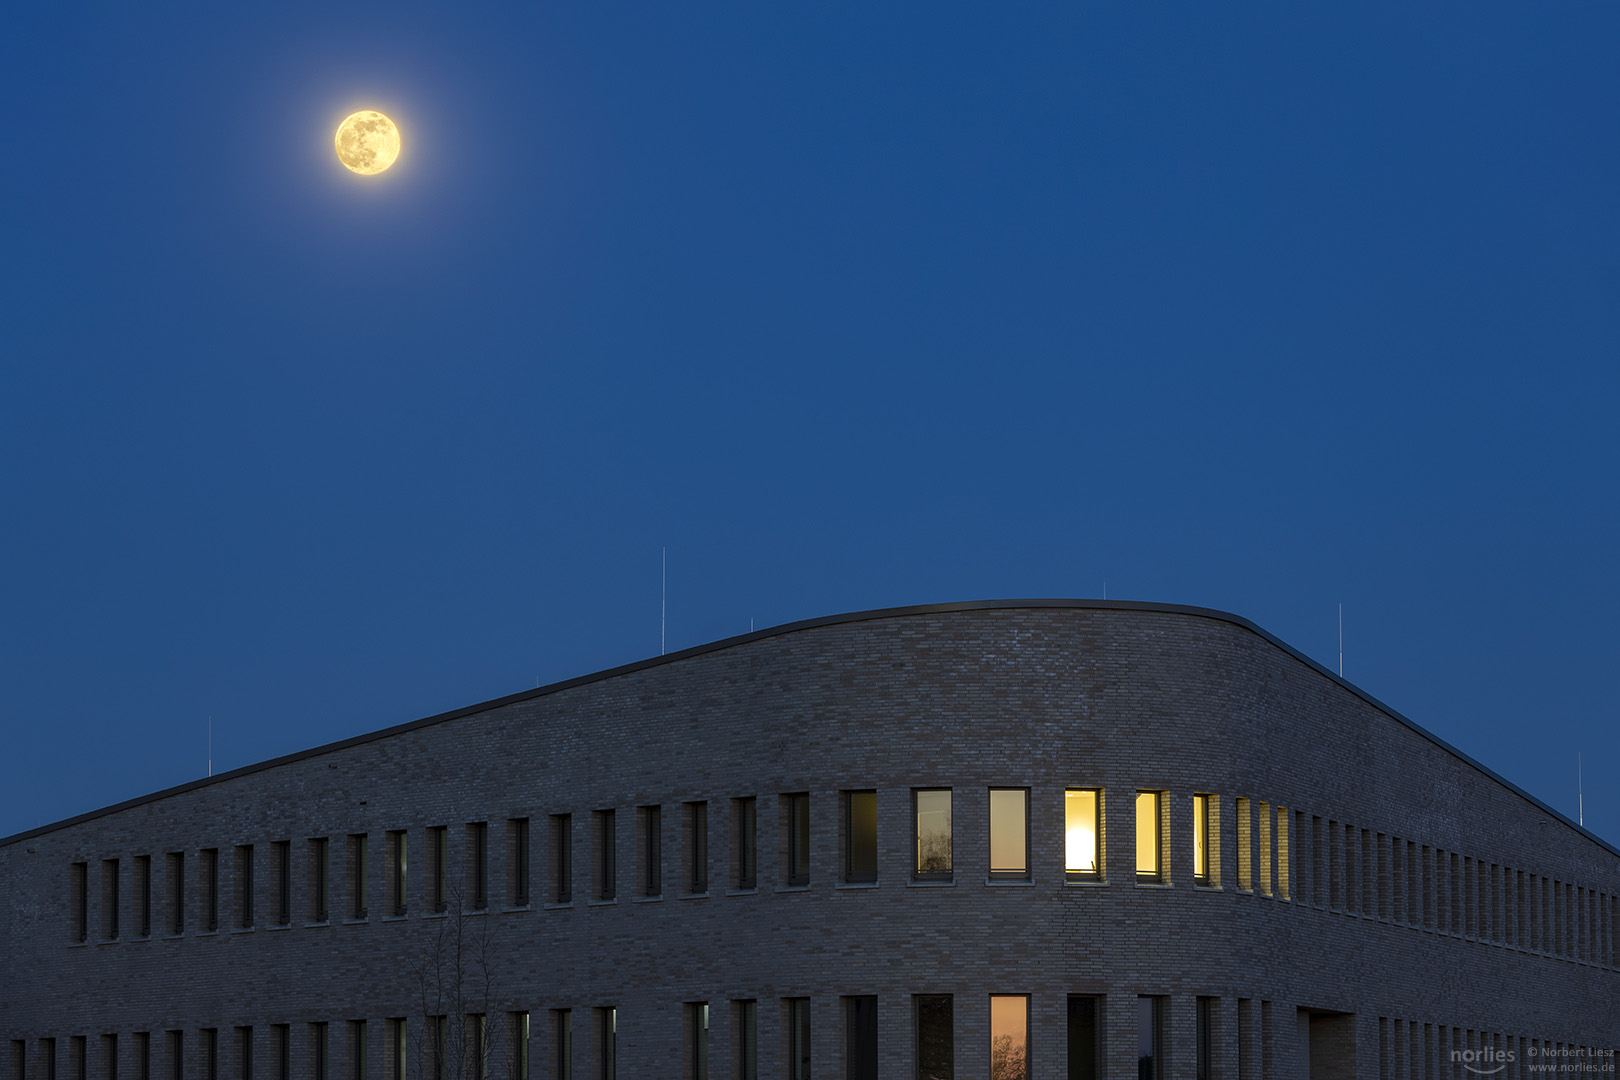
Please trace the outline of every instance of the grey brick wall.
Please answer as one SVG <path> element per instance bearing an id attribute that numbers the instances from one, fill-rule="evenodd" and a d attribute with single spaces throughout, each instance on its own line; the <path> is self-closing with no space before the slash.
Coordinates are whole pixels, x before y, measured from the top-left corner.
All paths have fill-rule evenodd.
<path id="1" fill-rule="evenodd" d="M 422 965 L 442 932 L 488 942 L 492 985 L 468 986 L 460 1012 L 489 1011 L 499 1049 L 508 1012 L 530 1012 L 532 1076 L 551 1076 L 554 1009 L 573 1010 L 576 1077 L 596 1077 L 598 1008 L 617 1008 L 619 1077 L 685 1076 L 683 1003 L 711 1003 L 711 1077 L 734 1076 L 734 1001 L 757 999 L 760 1076 L 784 1076 L 786 998 L 811 998 L 815 1076 L 843 1077 L 844 996 L 878 995 L 882 1076 L 913 1076 L 912 994 L 954 994 L 957 1077 L 987 1075 L 990 994 L 1030 994 L 1032 1078 L 1066 1077 L 1066 996 L 1104 994 L 1108 1076 L 1136 1076 L 1137 996 L 1164 996 L 1167 1077 L 1194 1076 L 1196 998 L 1214 997 L 1213 1067 L 1220 1080 L 1318 1075 L 1453 1075 L 1449 1039 L 1517 1049 L 1516 1076 L 1531 1042 L 1613 1048 L 1620 1040 L 1620 973 L 1615 942 L 1620 855 L 1237 618 L 1193 610 L 1076 602 L 1043 606 L 956 605 L 815 621 L 560 685 L 236 773 L 0 842 L 0 1035 L 36 1078 L 50 1038 L 64 1078 L 79 1035 L 95 1078 L 115 1042 L 121 1078 L 135 1077 L 136 1032 L 151 1032 L 154 1075 L 168 1077 L 169 1030 L 184 1032 L 185 1076 L 202 1076 L 201 1029 L 219 1030 L 221 1076 L 239 1076 L 238 1028 L 251 1026 L 256 1077 L 274 1077 L 275 1025 L 289 1025 L 295 1076 L 312 1075 L 311 1023 L 327 1022 L 332 1080 L 349 1076 L 349 1021 L 365 1019 L 370 1080 L 388 1078 L 387 1018 L 408 1017 L 412 1058 L 422 1049 Z M 463 880 L 469 822 L 489 822 L 489 911 L 460 917 L 430 913 L 428 829 L 447 826 L 450 880 Z M 988 789 L 1029 788 L 1031 881 L 988 882 Z M 1072 786 L 1104 789 L 1105 884 L 1064 882 L 1063 791 Z M 952 788 L 954 881 L 912 883 L 911 791 Z M 840 792 L 877 790 L 880 880 L 872 887 L 840 887 Z M 1136 885 L 1134 794 L 1165 791 L 1166 885 Z M 783 793 L 811 792 L 811 883 L 786 888 Z M 1216 888 L 1193 887 L 1192 793 L 1216 794 Z M 683 802 L 708 802 L 709 892 L 688 897 Z M 663 895 L 642 899 L 638 806 L 662 806 Z M 757 799 L 758 886 L 735 888 L 735 798 Z M 617 898 L 596 900 L 594 811 L 614 809 Z M 529 819 L 530 905 L 512 909 L 507 820 Z M 574 899 L 555 905 L 553 814 L 572 814 Z M 171 936 L 164 908 L 168 852 L 185 852 L 185 933 Z M 389 831 L 408 831 L 408 913 L 391 916 Z M 349 836 L 367 834 L 368 917 L 350 918 Z M 328 837 L 329 918 L 312 925 L 310 839 Z M 204 933 L 200 851 L 219 849 L 220 929 Z M 237 927 L 237 846 L 254 845 L 255 926 Z M 275 841 L 291 841 L 293 919 L 276 927 Z M 102 941 L 105 859 L 120 860 L 120 938 Z M 139 940 L 134 857 L 152 857 L 153 934 Z M 88 863 L 87 942 L 72 941 L 71 866 Z M 1238 887 L 1239 797 L 1249 800 L 1252 889 Z"/>

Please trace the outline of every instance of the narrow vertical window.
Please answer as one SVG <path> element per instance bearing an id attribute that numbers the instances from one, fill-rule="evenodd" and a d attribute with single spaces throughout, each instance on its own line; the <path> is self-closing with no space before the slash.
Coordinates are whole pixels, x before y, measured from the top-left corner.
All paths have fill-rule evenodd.
<path id="1" fill-rule="evenodd" d="M 184 864 L 185 858 L 183 852 L 174 852 L 167 855 L 167 871 L 168 929 L 170 934 L 176 935 L 183 934 L 185 929 L 184 904 L 185 899 L 184 876 Z"/>
<path id="2" fill-rule="evenodd" d="M 530 1015 L 528 1011 L 510 1012 L 508 1029 L 512 1056 L 511 1080 L 530 1080 L 529 1056 L 530 1052 Z"/>
<path id="3" fill-rule="evenodd" d="M 1238 796 L 1235 800 L 1237 843 L 1237 874 L 1238 888 L 1243 891 L 1252 891 L 1254 886 L 1253 853 L 1253 825 L 1250 799 Z M 1320 843 L 1314 850 L 1312 861 L 1318 875 L 1317 885 L 1320 890 Z"/>
<path id="4" fill-rule="evenodd" d="M 309 1025 L 311 1042 L 312 1076 L 314 1080 L 329 1080 L 329 1068 L 328 1024 L 324 1022 L 314 1022 Z"/>
<path id="5" fill-rule="evenodd" d="M 170 1030 L 166 1034 L 170 1067 L 170 1074 L 173 1080 L 184 1080 L 185 1073 L 184 1064 L 184 1032 L 180 1030 Z"/>
<path id="6" fill-rule="evenodd" d="M 102 1034 L 100 1041 L 102 1061 L 104 1065 L 103 1074 L 104 1080 L 118 1080 L 118 1036 L 114 1033 Z"/>
<path id="7" fill-rule="evenodd" d="M 218 849 L 211 848 L 200 851 L 200 881 L 202 896 L 202 929 L 207 932 L 216 932 L 219 928 L 219 894 L 220 878 L 219 855 Z"/>
<path id="8" fill-rule="evenodd" d="M 844 793 L 844 824 L 845 828 L 844 859 L 844 880 L 848 883 L 873 882 L 877 880 L 877 818 L 875 791 L 850 791 Z"/>
<path id="9" fill-rule="evenodd" d="M 846 1075 L 849 1080 L 878 1080 L 878 1051 L 877 998 L 873 996 L 855 996 L 845 998 L 846 1028 Z"/>
<path id="10" fill-rule="evenodd" d="M 953 875 L 952 852 L 952 791 L 948 789 L 920 789 L 913 792 L 916 846 L 914 876 L 919 880 L 951 880 Z"/>
<path id="11" fill-rule="evenodd" d="M 137 1080 L 151 1080 L 151 1033 L 143 1031 L 134 1033 L 136 1076 Z"/>
<path id="12" fill-rule="evenodd" d="M 253 1031 L 252 1026 L 240 1026 L 235 1029 L 238 1067 L 237 1074 L 239 1080 L 253 1080 L 254 1076 L 253 1063 L 254 1054 Z"/>
<path id="13" fill-rule="evenodd" d="M 88 862 L 74 862 L 70 868 L 70 939 L 75 942 L 84 942 L 88 940 Z"/>
<path id="14" fill-rule="evenodd" d="M 273 1026 L 276 1063 L 276 1074 L 277 1080 L 291 1080 L 291 1061 L 292 1057 L 291 1040 L 291 1029 L 289 1024 L 278 1024 Z"/>
<path id="15" fill-rule="evenodd" d="M 386 839 L 388 855 L 389 901 L 390 914 L 395 917 L 405 916 L 408 911 L 408 833 L 403 830 L 388 832 Z"/>
<path id="16" fill-rule="evenodd" d="M 552 830 L 552 868 L 554 901 L 558 903 L 569 903 L 572 899 L 572 881 L 573 877 L 572 858 L 573 845 L 571 815 L 559 814 L 551 816 Z"/>
<path id="17" fill-rule="evenodd" d="M 990 851 L 990 878 L 1029 880 L 1028 817 L 1028 789 L 989 789 Z"/>
<path id="18" fill-rule="evenodd" d="M 120 868 L 119 859 L 102 859 L 102 935 L 105 940 L 117 940 L 120 935 Z"/>
<path id="19" fill-rule="evenodd" d="M 1152 791 L 1138 791 L 1136 799 L 1136 875 L 1139 882 L 1160 883 L 1163 879 L 1161 850 L 1160 817 L 1160 793 Z"/>
<path id="20" fill-rule="evenodd" d="M 1214 1014 L 1216 999 L 1211 997 L 1198 997 L 1195 1002 L 1195 1080 L 1213 1080 L 1213 1048 Z"/>
<path id="21" fill-rule="evenodd" d="M 739 1000 L 734 1003 L 735 1029 L 737 1063 L 736 1080 L 759 1080 L 758 1063 L 758 1053 L 757 1000 Z"/>
<path id="22" fill-rule="evenodd" d="M 811 1053 L 810 998 L 792 998 L 786 1000 L 788 1039 L 788 1080 L 811 1080 Z"/>
<path id="23" fill-rule="evenodd" d="M 469 864 L 467 886 L 468 899 L 472 910 L 483 910 L 488 908 L 488 872 L 489 868 L 488 849 L 488 822 L 475 822 L 467 825 L 467 856 Z"/>
<path id="24" fill-rule="evenodd" d="M 202 1073 L 204 1080 L 219 1080 L 218 1055 L 218 1030 L 214 1028 L 205 1028 L 201 1030 L 200 1052 L 202 1059 Z"/>
<path id="25" fill-rule="evenodd" d="M 450 1052 L 447 1015 L 441 1014 L 427 1017 L 428 1052 L 431 1080 L 446 1080 L 447 1074 L 448 1057 Z"/>
<path id="26" fill-rule="evenodd" d="M 641 859 L 642 893 L 643 897 L 658 897 L 662 891 L 662 867 L 661 863 L 662 833 L 661 807 L 654 805 L 639 808 L 638 813 L 642 844 Z"/>
<path id="27" fill-rule="evenodd" d="M 1102 867 L 1099 820 L 1100 791 L 1096 789 L 1070 789 L 1065 791 L 1065 865 L 1066 881 L 1096 881 L 1102 878 Z"/>
<path id="28" fill-rule="evenodd" d="M 88 1080 L 87 1037 L 83 1036 L 73 1036 L 71 1040 L 70 1057 L 71 1076 L 76 1080 Z"/>
<path id="29" fill-rule="evenodd" d="M 349 918 L 357 920 L 367 919 L 369 914 L 369 897 L 367 867 L 368 855 L 368 834 L 351 834 L 348 838 L 348 885 L 350 901 Z"/>
<path id="30" fill-rule="evenodd" d="M 527 907 L 530 903 L 530 878 L 529 861 L 530 855 L 529 818 L 508 819 L 510 903 L 513 907 Z"/>
<path id="31" fill-rule="evenodd" d="M 236 849 L 235 870 L 237 925 L 239 929 L 250 929 L 255 926 L 254 845 L 238 845 Z"/>
<path id="32" fill-rule="evenodd" d="M 407 1057 L 408 1033 L 407 1018 L 397 1017 L 388 1019 L 388 1039 L 387 1058 L 389 1063 L 387 1080 L 408 1080 Z"/>
<path id="33" fill-rule="evenodd" d="M 1193 830 L 1194 880 L 1195 884 L 1205 886 L 1210 885 L 1209 830 L 1209 804 L 1210 796 L 1206 794 L 1194 794 L 1193 799 Z"/>
<path id="34" fill-rule="evenodd" d="M 1138 1000 L 1138 1080 L 1164 1080 L 1163 1039 L 1163 999 L 1159 997 L 1141 996 Z"/>
<path id="35" fill-rule="evenodd" d="M 700 801 L 685 804 L 688 889 L 689 894 L 705 894 L 708 890 L 708 837 L 707 802 Z"/>
<path id="36" fill-rule="evenodd" d="M 757 837 L 756 800 L 752 797 L 733 799 L 736 844 L 735 873 L 736 887 L 741 890 L 757 888 Z"/>
<path id="37" fill-rule="evenodd" d="M 472 1014 L 467 1017 L 467 1025 L 465 1037 L 472 1067 L 472 1080 L 489 1080 L 488 1062 L 489 1052 L 489 1038 L 487 1014 Z"/>
<path id="38" fill-rule="evenodd" d="M 275 882 L 277 902 L 276 911 L 276 925 L 285 926 L 290 923 L 292 907 L 291 864 L 291 848 L 290 841 L 278 841 L 273 843 Z"/>
<path id="39" fill-rule="evenodd" d="M 687 1052 L 687 1067 L 685 1074 L 688 1080 L 709 1080 L 709 1004 L 705 1002 L 687 1003 L 684 1009 L 687 1029 L 685 1040 L 685 1048 Z"/>
<path id="40" fill-rule="evenodd" d="M 553 1052 L 553 1080 L 573 1080 L 573 1053 L 571 1011 L 567 1009 L 552 1010 Z"/>
<path id="41" fill-rule="evenodd" d="M 56 1042 L 54 1038 L 47 1037 L 40 1040 L 40 1051 L 42 1080 L 56 1080 Z"/>
<path id="42" fill-rule="evenodd" d="M 996 1080 L 1028 1080 L 1028 995 L 992 995 L 990 999 L 990 1076 Z"/>
<path id="43" fill-rule="evenodd" d="M 616 1080 L 616 1008 L 606 1007 L 597 1010 L 598 1020 L 598 1046 L 599 1080 Z"/>
<path id="44" fill-rule="evenodd" d="M 26 1040 L 14 1038 L 11 1042 L 11 1077 L 15 1080 L 25 1080 L 26 1074 L 26 1067 L 27 1045 Z"/>
<path id="45" fill-rule="evenodd" d="M 428 866 L 427 871 L 428 903 L 430 912 L 441 913 L 447 911 L 448 899 L 448 830 L 446 826 L 438 826 L 427 829 Z"/>
<path id="46" fill-rule="evenodd" d="M 1102 1075 L 1103 1046 L 1102 1039 L 1102 999 L 1094 996 L 1072 995 L 1067 998 L 1067 1080 L 1098 1080 Z"/>
<path id="47" fill-rule="evenodd" d="M 614 809 L 604 809 L 593 813 L 596 851 L 595 870 L 595 897 L 599 902 L 616 899 L 616 819 Z"/>
<path id="48" fill-rule="evenodd" d="M 136 909 L 136 932 L 139 937 L 146 938 L 151 936 L 152 893 L 151 882 L 151 859 L 149 855 L 141 855 L 134 858 L 133 875 L 134 901 Z"/>
<path id="49" fill-rule="evenodd" d="M 327 838 L 314 838 L 308 842 L 309 880 L 310 890 L 309 919 L 315 923 L 329 922 L 329 846 Z"/>
<path id="50" fill-rule="evenodd" d="M 949 995 L 919 995 L 914 997 L 916 1080 L 954 1080 L 954 1029 L 953 998 Z"/>
<path id="51" fill-rule="evenodd" d="M 785 882 L 790 887 L 807 886 L 810 881 L 810 813 L 808 793 L 796 793 L 785 796 L 786 855 Z"/>
<path id="52" fill-rule="evenodd" d="M 348 1024 L 349 1046 L 349 1080 L 367 1080 L 367 1035 L 366 1020 L 350 1020 Z"/>

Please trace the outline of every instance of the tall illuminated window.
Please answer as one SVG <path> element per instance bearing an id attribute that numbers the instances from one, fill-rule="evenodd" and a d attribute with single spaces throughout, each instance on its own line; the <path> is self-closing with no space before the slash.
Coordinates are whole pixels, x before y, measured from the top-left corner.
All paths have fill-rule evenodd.
<path id="1" fill-rule="evenodd" d="M 1137 878 L 1139 882 L 1162 882 L 1162 866 L 1160 834 L 1160 811 L 1161 793 L 1153 791 L 1137 791 L 1136 807 Z"/>
<path id="2" fill-rule="evenodd" d="M 1206 794 L 1195 794 L 1193 799 L 1194 825 L 1193 833 L 1194 879 L 1198 885 L 1209 885 L 1211 880 L 1210 859 L 1210 827 L 1209 812 L 1210 796 Z"/>
<path id="3" fill-rule="evenodd" d="M 1099 821 L 1100 791 L 1093 789 L 1072 789 L 1065 792 L 1065 863 L 1066 875 L 1069 880 L 1100 879 L 1102 866 Z"/>
<path id="4" fill-rule="evenodd" d="M 991 789 L 989 793 L 990 801 L 990 878 L 1028 879 L 1028 789 Z"/>
<path id="5" fill-rule="evenodd" d="M 929 789 L 914 791 L 914 807 L 916 831 L 916 854 L 915 875 L 919 880 L 950 880 L 953 871 L 951 822 L 952 810 L 950 789 Z"/>
<path id="6" fill-rule="evenodd" d="M 991 1030 L 989 1075 L 997 1080 L 1028 1080 L 1028 997 L 1024 995 L 992 995 L 990 999 L 990 1022 Z"/>

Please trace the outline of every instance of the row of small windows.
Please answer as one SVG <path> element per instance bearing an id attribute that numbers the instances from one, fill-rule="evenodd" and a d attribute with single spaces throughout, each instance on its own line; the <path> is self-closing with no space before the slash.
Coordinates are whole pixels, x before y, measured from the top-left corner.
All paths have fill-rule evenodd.
<path id="1" fill-rule="evenodd" d="M 1237 890 L 1610 966 L 1615 965 L 1620 906 L 1614 896 L 1290 810 L 1256 799 L 1195 792 L 1191 798 L 1191 875 L 1194 886 L 1219 889 L 1234 870 Z M 199 850 L 189 913 L 202 933 L 220 931 L 223 905 L 232 903 L 232 930 L 255 929 L 267 899 L 269 926 L 290 927 L 298 900 L 309 924 L 329 923 L 336 892 L 342 920 L 364 920 L 373 915 L 371 838 L 364 833 L 304 840 L 302 895 L 294 895 L 294 841 L 271 842 L 268 896 L 262 895 L 255 875 L 260 852 L 251 844 Z M 422 830 L 423 905 L 430 914 L 489 909 L 492 891 L 490 822 L 472 822 L 460 830 L 461 873 L 452 873 L 451 828 L 441 825 Z M 988 823 L 985 870 L 989 884 L 1032 882 L 1030 788 L 992 786 L 974 808 Z M 910 790 L 912 838 L 909 879 L 916 884 L 953 883 L 958 873 L 953 808 L 959 789 L 921 788 Z M 1106 884 L 1106 791 L 1073 787 L 1062 792 L 1064 880 L 1074 884 Z M 876 789 L 840 792 L 838 885 L 870 886 L 880 880 L 879 794 Z M 1135 882 L 1152 886 L 1171 885 L 1169 792 L 1137 789 L 1132 796 Z M 801 791 L 778 796 L 780 888 L 808 888 L 811 882 L 812 796 Z M 759 799 L 748 795 L 729 800 L 727 892 L 749 892 L 760 885 Z M 610 808 L 590 812 L 585 835 L 589 856 L 588 903 L 616 902 L 620 895 L 619 812 Z M 676 885 L 679 896 L 705 896 L 710 892 L 710 803 L 679 803 L 683 862 Z M 635 807 L 636 899 L 661 898 L 666 889 L 664 806 Z M 575 904 L 576 815 L 550 814 L 546 907 Z M 410 914 L 411 833 L 400 830 L 384 833 L 382 917 L 401 918 Z M 530 818 L 505 820 L 505 903 L 510 910 L 531 906 Z M 187 933 L 188 852 L 163 855 L 163 934 Z M 124 937 L 123 861 L 100 860 L 100 940 Z M 134 938 L 152 937 L 155 900 L 153 855 L 129 859 Z M 89 941 L 91 862 L 71 864 L 71 942 Z M 1235 867 L 1223 866 L 1222 835 L 1235 839 Z M 230 898 L 222 890 L 225 862 L 234 866 Z M 343 884 L 334 888 L 333 865 L 341 856 Z M 1234 819 L 1230 835 L 1221 825 L 1227 813 Z"/>
<path id="2" fill-rule="evenodd" d="M 137 1080 L 163 1076 L 209 1080 L 291 1080 L 294 1075 L 315 1080 L 419 1080 L 618 1080 L 620 1052 L 618 1008 L 548 1009 L 544 1033 L 531 1030 L 530 1012 L 511 1012 L 493 1022 L 487 1014 L 386 1019 L 381 1047 L 371 1046 L 368 1020 L 301 1024 L 303 1044 L 295 1047 L 293 1024 L 268 1025 L 268 1047 L 253 1026 L 195 1031 L 191 1046 L 184 1030 L 161 1031 L 161 1058 L 152 1032 L 99 1035 L 96 1062 L 91 1061 L 91 1040 L 82 1034 L 65 1040 L 66 1062 L 59 1062 L 59 1039 L 41 1037 L 31 1058 L 28 1040 L 13 1039 L 9 1080 L 57 1080 L 59 1063 L 70 1080 L 118 1080 L 121 1064 Z M 1189 1025 L 1169 1024 L 1170 998 L 1145 995 L 1126 1000 L 1137 1080 L 1164 1080 L 1168 1076 L 1271 1075 L 1279 1065 L 1271 1059 L 1286 1035 L 1309 1032 L 1310 1045 L 1354 1046 L 1354 1016 L 1289 1009 L 1268 1000 L 1195 997 Z M 706 1080 L 717 1074 L 759 1080 L 763 1046 L 780 1046 L 780 1075 L 795 1080 L 840 1073 L 848 1080 L 878 1080 L 881 1029 L 877 995 L 838 997 L 843 1054 L 831 1070 L 815 1060 L 810 997 L 778 999 L 778 1030 L 761 1039 L 759 1000 L 729 1001 L 729 1031 L 716 1033 L 709 1001 L 682 1003 L 679 1069 L 672 1061 L 665 1076 Z M 1617 1049 L 1567 1044 L 1466 1028 L 1379 1017 L 1378 1075 L 1424 1080 L 1457 1074 L 1458 1066 L 1511 1078 L 1550 1071 L 1614 1072 Z M 1107 997 L 1069 994 L 1063 1003 L 1060 1030 L 1043 1033 L 1034 1030 L 1030 994 L 988 994 L 988 1041 L 976 1055 L 993 1080 L 1030 1080 L 1037 1057 L 1049 1056 L 1067 1080 L 1100 1080 L 1109 1074 Z M 957 998 L 946 993 L 910 996 L 910 1074 L 918 1080 L 955 1080 L 962 1051 L 956 1028 Z M 978 1073 L 972 1060 L 961 1062 L 964 1076 Z M 588 1028 L 576 1039 L 576 1012 Z"/>
<path id="3" fill-rule="evenodd" d="M 478 1080 L 618 1080 L 619 1009 L 609 1006 L 584 1010 L 550 1009 L 544 1041 L 531 1029 L 529 1012 L 506 1013 L 504 1028 L 493 1027 L 487 1014 L 470 1014 L 458 1025 L 445 1015 L 384 1020 L 384 1045 L 371 1047 L 368 1020 L 303 1024 L 304 1044 L 295 1048 L 293 1024 L 268 1025 L 269 1046 L 251 1025 L 226 1030 L 224 1050 L 220 1028 L 201 1028 L 190 1045 L 184 1030 L 101 1035 L 94 1064 L 88 1036 L 66 1039 L 66 1062 L 60 1062 L 57 1038 L 38 1038 L 32 1059 L 27 1040 L 13 1040 L 10 1080 L 57 1080 L 59 1064 L 73 1080 L 118 1080 L 121 1064 L 139 1080 L 156 1076 L 288 1080 L 295 1075 L 316 1080 L 369 1080 L 378 1065 L 385 1080 L 447 1080 L 450 1076 Z M 758 1080 L 761 1066 L 759 1001 L 730 1001 L 729 1053 L 715 1045 L 709 1001 L 685 1002 L 681 1008 L 680 1068 L 666 1073 L 687 1080 L 705 1080 L 718 1073 L 746 1080 Z M 911 1042 L 915 1076 L 922 1080 L 953 1080 L 958 1052 L 953 994 L 913 995 Z M 1032 1054 L 1030 996 L 1026 994 L 988 994 L 989 1039 L 983 1053 L 995 1080 L 1029 1080 Z M 1105 1075 L 1104 997 L 1073 995 L 1067 998 L 1067 1028 L 1061 1053 L 1071 1080 L 1095 1080 Z M 839 997 L 843 1022 L 843 1075 L 850 1080 L 877 1080 L 880 1028 L 877 996 Z M 781 1074 L 793 1080 L 809 1080 L 814 1062 L 811 997 L 779 998 L 779 1038 L 764 1043 L 781 1047 Z M 1137 1074 L 1140 1080 L 1163 1080 L 1167 1075 L 1165 997 L 1137 997 Z M 1199 1080 L 1213 1076 L 1217 998 L 1198 998 L 1193 1051 Z M 590 1025 L 583 1041 L 576 1039 L 576 1012 Z M 530 1071 L 534 1041 L 541 1041 L 540 1068 Z"/>

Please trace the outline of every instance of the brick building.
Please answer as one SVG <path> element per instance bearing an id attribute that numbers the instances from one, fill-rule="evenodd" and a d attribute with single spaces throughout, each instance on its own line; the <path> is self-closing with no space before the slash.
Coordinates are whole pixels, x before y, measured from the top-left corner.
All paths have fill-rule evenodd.
<path id="1" fill-rule="evenodd" d="M 1550 1060 L 1612 1073 L 1620 1037 L 1620 852 L 1243 619 L 1211 610 L 1121 602 L 1004 601 L 874 611 L 797 623 L 586 676 L 219 775 L 0 840 L 0 1026 L 6 1078 L 403 1080 L 416 1077 L 1080 1077 L 1254 1080 L 1327 1077 L 1527 1076 Z"/>

